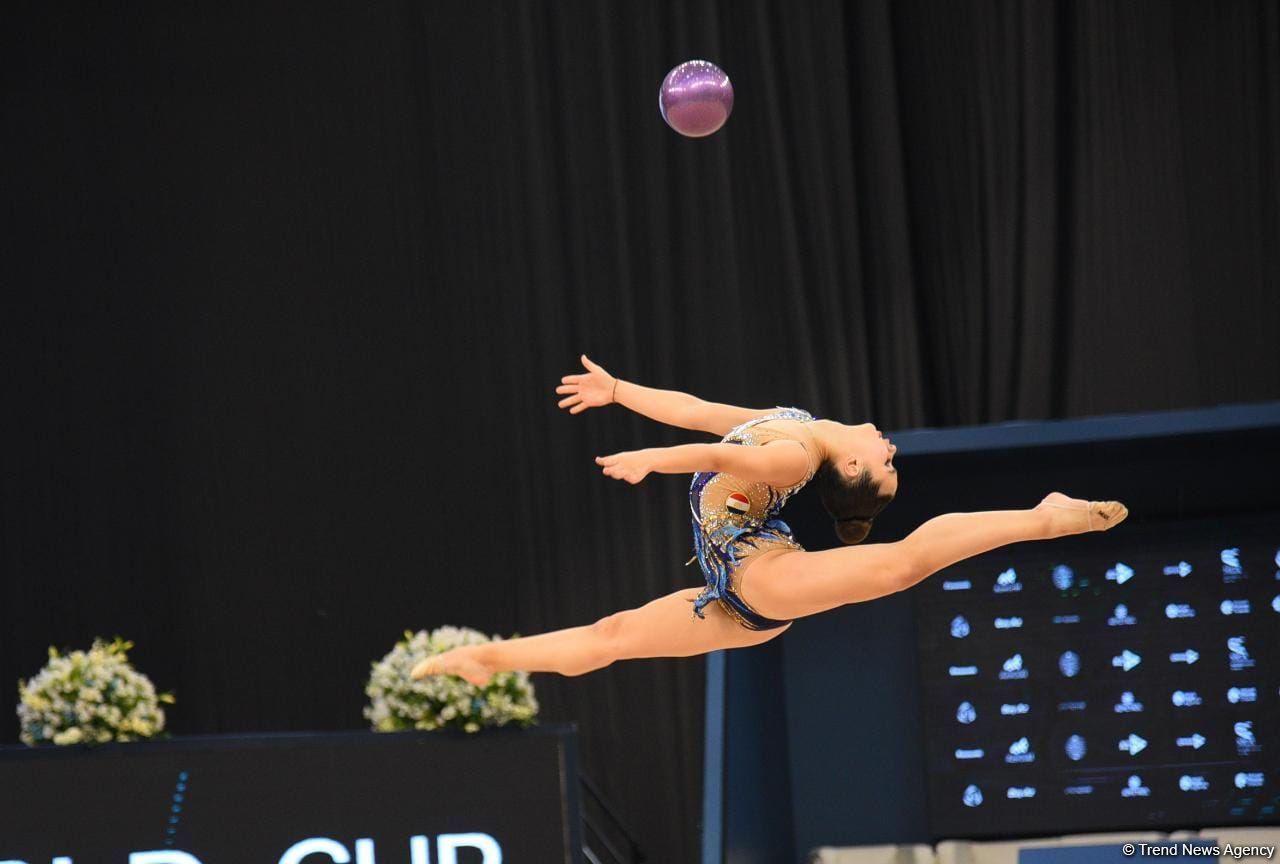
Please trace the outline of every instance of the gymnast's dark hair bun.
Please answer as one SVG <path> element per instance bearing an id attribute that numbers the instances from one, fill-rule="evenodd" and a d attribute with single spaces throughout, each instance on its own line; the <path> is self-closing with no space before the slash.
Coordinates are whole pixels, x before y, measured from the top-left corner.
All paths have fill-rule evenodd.
<path id="1" fill-rule="evenodd" d="M 835 532 L 840 541 L 847 545 L 854 545 L 864 540 L 869 533 L 872 525 L 872 520 L 856 518 L 835 519 Z"/>
<path id="2" fill-rule="evenodd" d="M 852 481 L 846 479 L 831 461 L 825 461 L 816 472 L 812 482 L 819 494 L 824 507 L 835 523 L 835 532 L 840 541 L 847 545 L 857 544 L 868 536 L 874 519 L 892 499 L 892 495 L 882 495 L 878 486 L 864 470 Z"/>

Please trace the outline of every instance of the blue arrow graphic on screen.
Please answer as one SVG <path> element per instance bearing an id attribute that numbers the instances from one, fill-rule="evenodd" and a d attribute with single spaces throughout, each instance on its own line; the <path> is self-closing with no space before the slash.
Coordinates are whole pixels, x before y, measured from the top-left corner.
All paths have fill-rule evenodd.
<path id="1" fill-rule="evenodd" d="M 1114 581 L 1118 584 L 1124 584 L 1135 575 L 1135 571 L 1130 567 L 1118 561 L 1114 568 L 1107 570 L 1106 575 L 1106 579 L 1110 581 Z"/>
<path id="2" fill-rule="evenodd" d="M 1126 672 L 1131 670 L 1141 663 L 1141 656 L 1130 650 L 1126 649 L 1119 655 L 1112 658 L 1112 666 L 1121 668 Z"/>
<path id="3" fill-rule="evenodd" d="M 1165 566 L 1162 571 L 1166 575 L 1176 575 L 1180 577 L 1185 577 L 1191 574 L 1193 568 L 1188 562 L 1182 561 L 1177 565 Z"/>
<path id="4" fill-rule="evenodd" d="M 1191 736 L 1177 738 L 1176 743 L 1178 747 L 1191 747 L 1198 750 L 1205 744 L 1207 739 L 1198 733 Z"/>
<path id="5" fill-rule="evenodd" d="M 1136 755 L 1147 747 L 1148 742 L 1141 737 L 1135 734 L 1130 734 L 1127 739 L 1122 739 L 1119 743 L 1119 749 L 1128 752 L 1131 756 Z"/>
<path id="6" fill-rule="evenodd" d="M 1176 663 L 1183 662 L 1189 665 L 1194 664 L 1198 660 L 1200 655 L 1193 649 L 1186 650 L 1188 651 L 1172 653 L 1169 656 L 1170 662 Z"/>

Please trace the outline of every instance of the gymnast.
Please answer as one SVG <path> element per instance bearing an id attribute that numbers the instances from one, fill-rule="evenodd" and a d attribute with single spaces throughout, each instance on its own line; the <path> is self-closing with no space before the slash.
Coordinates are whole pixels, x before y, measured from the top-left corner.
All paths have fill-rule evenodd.
<path id="1" fill-rule="evenodd" d="M 456 675 L 481 686 L 496 672 L 512 670 L 580 675 L 626 659 L 688 656 L 761 644 L 785 632 L 794 619 L 905 590 L 954 563 L 1008 544 L 1108 529 L 1122 522 L 1129 511 L 1117 501 L 1091 502 L 1052 492 L 1031 509 L 946 514 L 930 519 L 901 541 L 857 546 L 868 534 L 873 519 L 897 493 L 896 448 L 872 423 L 853 425 L 818 419 L 796 408 L 749 409 L 708 402 L 684 393 L 654 389 L 618 379 L 583 354 L 584 373 L 565 375 L 556 392 L 564 397 L 558 404 L 573 414 L 616 403 L 661 423 L 723 437 L 721 441 L 621 452 L 595 459 L 605 476 L 637 485 L 651 472 L 693 474 L 690 496 L 695 554 L 706 580 L 706 587 L 679 590 L 634 609 L 614 613 L 594 623 L 533 636 L 462 647 L 431 656 L 414 667 L 411 676 Z M 778 516 L 787 499 L 812 482 L 845 548 L 806 552 Z"/>

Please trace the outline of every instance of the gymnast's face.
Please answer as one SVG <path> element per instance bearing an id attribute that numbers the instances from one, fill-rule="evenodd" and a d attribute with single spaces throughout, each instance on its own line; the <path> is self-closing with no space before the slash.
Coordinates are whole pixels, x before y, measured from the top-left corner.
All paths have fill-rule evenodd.
<path id="1" fill-rule="evenodd" d="M 877 484 L 881 495 L 896 495 L 898 487 L 898 475 L 893 463 L 897 448 L 871 423 L 856 425 L 843 425 L 838 448 L 838 464 L 848 479 L 856 479 L 863 471 L 868 472 L 873 482 Z"/>

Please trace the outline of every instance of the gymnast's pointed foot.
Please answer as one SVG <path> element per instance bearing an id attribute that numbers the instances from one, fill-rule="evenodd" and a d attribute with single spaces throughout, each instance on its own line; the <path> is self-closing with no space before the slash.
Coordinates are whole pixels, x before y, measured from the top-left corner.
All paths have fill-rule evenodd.
<path id="1" fill-rule="evenodd" d="M 466 646 L 431 656 L 417 664 L 411 672 L 411 677 L 416 680 L 435 675 L 455 675 L 478 687 L 485 686 L 495 672 L 481 662 L 475 655 L 474 646 Z"/>
<path id="2" fill-rule="evenodd" d="M 1049 537 L 1056 537 L 1088 532 L 1108 530 L 1123 521 L 1128 516 L 1128 510 L 1122 503 L 1115 501 L 1089 501 L 1069 497 L 1059 492 L 1053 492 L 1043 499 L 1040 506 L 1050 517 Z"/>

